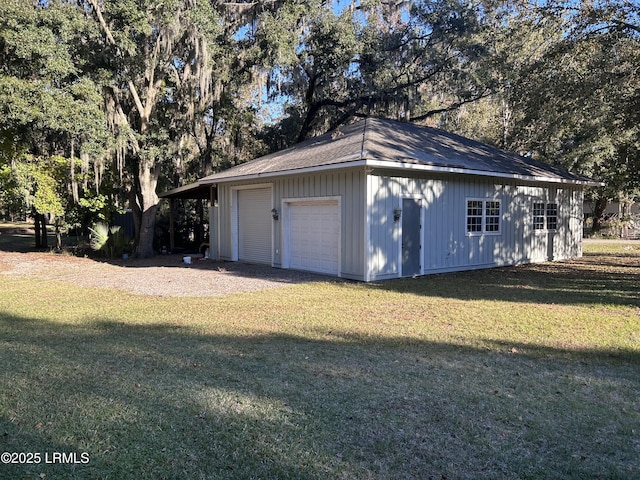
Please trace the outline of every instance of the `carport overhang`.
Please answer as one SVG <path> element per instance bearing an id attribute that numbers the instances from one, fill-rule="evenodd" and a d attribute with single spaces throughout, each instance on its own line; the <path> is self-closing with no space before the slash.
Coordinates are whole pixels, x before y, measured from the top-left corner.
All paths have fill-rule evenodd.
<path id="1" fill-rule="evenodd" d="M 170 248 L 173 252 L 175 245 L 174 204 L 175 200 L 195 199 L 208 200 L 213 208 L 217 199 L 217 190 L 216 186 L 209 183 L 194 182 L 194 183 L 175 188 L 159 195 L 159 197 L 169 200 L 170 213 L 169 218 L 170 242 Z M 210 232 L 213 231 L 213 216 L 210 217 Z M 210 248 L 213 253 L 214 248 Z M 211 233 L 210 240 L 211 242 Z"/>
<path id="2" fill-rule="evenodd" d="M 215 188 L 212 189 L 212 184 L 205 184 L 198 182 L 190 184 L 186 185 L 170 190 L 159 195 L 160 198 L 175 199 L 201 199 L 212 200 L 215 193 Z"/>

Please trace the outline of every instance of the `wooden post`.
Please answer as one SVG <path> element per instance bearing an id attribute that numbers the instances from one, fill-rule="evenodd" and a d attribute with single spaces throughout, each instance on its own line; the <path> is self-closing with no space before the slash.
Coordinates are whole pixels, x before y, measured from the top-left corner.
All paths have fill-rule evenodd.
<path id="1" fill-rule="evenodd" d="M 209 216 L 209 256 L 211 259 L 218 260 L 217 230 L 216 215 L 216 201 L 217 187 L 212 186 L 210 188 L 209 205 L 210 203 Z"/>
<path id="2" fill-rule="evenodd" d="M 169 245 L 170 252 L 173 252 L 175 247 L 174 221 L 174 204 L 175 200 L 171 197 L 169 200 L 169 206 L 170 210 L 169 215 L 169 224 L 170 232 L 169 230 L 170 240 L 170 247 Z"/>

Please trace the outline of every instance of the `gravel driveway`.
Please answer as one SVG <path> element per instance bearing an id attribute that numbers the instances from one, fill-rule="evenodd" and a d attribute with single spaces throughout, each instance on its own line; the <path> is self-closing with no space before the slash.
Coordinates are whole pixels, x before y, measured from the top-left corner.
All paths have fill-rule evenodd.
<path id="1" fill-rule="evenodd" d="M 194 259 L 192 264 L 188 265 L 182 262 L 183 257 L 178 255 L 161 255 L 148 259 L 131 259 L 109 262 L 71 256 L 46 253 L 0 252 L 0 275 L 8 275 L 16 277 L 33 277 L 66 282 L 86 287 L 111 288 L 123 290 L 140 295 L 171 297 L 185 297 L 225 296 L 229 294 L 275 288 L 304 282 L 335 281 L 335 278 L 303 272 L 273 268 L 269 266 L 198 259 Z"/>

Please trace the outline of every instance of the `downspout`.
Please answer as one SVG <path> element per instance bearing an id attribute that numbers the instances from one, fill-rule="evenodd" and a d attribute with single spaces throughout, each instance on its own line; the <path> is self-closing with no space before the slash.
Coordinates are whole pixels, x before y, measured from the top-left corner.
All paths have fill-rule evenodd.
<path id="1" fill-rule="evenodd" d="M 219 233 L 218 222 L 219 224 L 218 206 L 216 201 L 217 193 L 217 185 L 213 184 L 210 189 L 210 205 L 209 214 L 210 218 L 209 231 L 209 258 L 213 260 L 219 260 L 219 252 L 218 248 L 219 242 Z"/>

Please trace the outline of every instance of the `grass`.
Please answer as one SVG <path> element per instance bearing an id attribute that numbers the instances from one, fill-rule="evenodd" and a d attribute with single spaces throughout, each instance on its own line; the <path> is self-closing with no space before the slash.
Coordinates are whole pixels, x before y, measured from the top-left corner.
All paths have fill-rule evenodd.
<path id="1" fill-rule="evenodd" d="M 0 452 L 88 452 L 90 463 L 63 464 L 0 465 L 0 479 L 245 479 L 258 478 L 459 479 L 640 478 L 640 244 L 589 244 L 583 260 L 435 276 L 367 285 L 341 281 L 309 284 L 219 298 L 153 298 L 3 276 L 0 301 Z"/>

